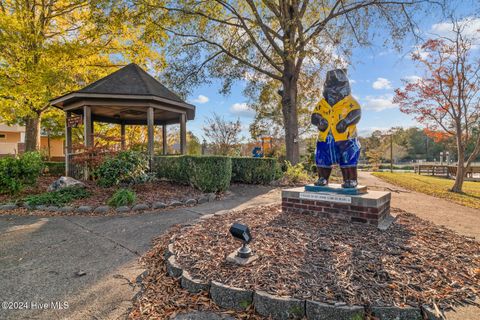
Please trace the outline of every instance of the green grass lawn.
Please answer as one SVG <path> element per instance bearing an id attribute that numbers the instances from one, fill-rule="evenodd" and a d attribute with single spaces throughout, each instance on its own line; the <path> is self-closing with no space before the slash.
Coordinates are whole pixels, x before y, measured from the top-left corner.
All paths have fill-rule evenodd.
<path id="1" fill-rule="evenodd" d="M 480 208 L 480 182 L 472 182 L 466 181 L 463 185 L 463 194 L 454 193 L 448 190 L 454 185 L 454 180 L 443 178 L 427 176 L 424 176 L 412 173 L 401 173 L 379 172 L 374 172 L 373 175 L 393 184 L 412 190 L 438 197 L 450 200 L 462 205 L 474 208 Z"/>

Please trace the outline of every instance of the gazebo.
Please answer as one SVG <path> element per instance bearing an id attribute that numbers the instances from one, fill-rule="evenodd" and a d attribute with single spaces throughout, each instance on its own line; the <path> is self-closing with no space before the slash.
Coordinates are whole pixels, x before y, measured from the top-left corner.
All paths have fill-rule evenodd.
<path id="1" fill-rule="evenodd" d="M 163 154 L 167 154 L 167 125 L 180 123 L 180 154 L 186 154 L 186 122 L 195 118 L 195 106 L 187 103 L 134 63 L 131 63 L 115 72 L 81 89 L 56 98 L 50 101 L 51 105 L 61 109 L 66 112 L 65 152 L 66 174 L 71 176 L 72 138 L 72 127 L 83 123 L 85 148 L 93 146 L 93 122 L 100 122 L 116 124 L 121 125 L 121 146 L 125 149 L 125 125 L 148 125 L 148 157 L 152 166 L 154 154 L 154 125 L 162 125 L 163 145 Z"/>

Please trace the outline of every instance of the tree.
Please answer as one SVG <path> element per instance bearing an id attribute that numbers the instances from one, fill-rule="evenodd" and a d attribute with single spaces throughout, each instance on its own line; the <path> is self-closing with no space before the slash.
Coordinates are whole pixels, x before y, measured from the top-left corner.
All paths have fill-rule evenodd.
<path id="1" fill-rule="evenodd" d="M 202 129 L 205 135 L 212 145 L 214 149 L 214 154 L 229 155 L 236 153 L 234 148 L 238 148 L 241 141 L 240 135 L 241 131 L 241 124 L 239 118 L 235 121 L 228 121 L 223 117 L 215 113 L 214 113 L 212 117 L 206 119 L 205 125 Z"/>
<path id="2" fill-rule="evenodd" d="M 122 4 L 116 1 L 100 0 L 91 1 L 81 0 L 34 1 L 28 0 L 0 0 L 0 116 L 8 123 L 18 123 L 26 125 L 25 147 L 26 151 L 38 149 L 40 138 L 40 121 L 42 113 L 49 108 L 49 100 L 93 81 L 129 61 L 135 61 L 141 64 L 155 60 L 149 66 L 158 70 L 163 64 L 160 53 L 153 49 L 152 39 L 145 37 L 144 29 L 132 28 L 134 16 L 127 3 Z M 156 33 L 155 42 L 161 43 L 162 33 Z"/>
<path id="3" fill-rule="evenodd" d="M 458 157 L 456 179 L 451 191 L 462 192 L 462 188 L 465 174 L 472 162 L 480 154 L 480 135 L 473 134 L 480 126 L 480 58 L 477 51 L 472 49 L 474 40 L 465 35 L 464 30 L 468 23 L 468 19 L 462 21 L 452 20 L 452 35 L 426 41 L 421 47 L 422 52 L 418 52 L 413 55 L 413 59 L 419 63 L 425 73 L 424 77 L 414 83 L 407 83 L 404 88 L 397 89 L 394 102 L 399 104 L 402 112 L 414 115 L 417 121 L 424 124 L 431 131 L 443 130 L 445 134 L 455 136 Z M 474 146 L 470 154 L 466 156 L 466 146 L 472 142 Z"/>
<path id="4" fill-rule="evenodd" d="M 168 79 L 178 86 L 189 88 L 206 81 L 211 77 L 223 79 L 223 92 L 229 92 L 235 80 L 272 80 L 280 84 L 281 112 L 284 124 L 287 159 L 294 164 L 299 161 L 298 84 L 302 72 L 306 72 L 304 65 L 305 60 L 320 61 L 316 64 L 322 66 L 322 57 L 338 55 L 340 47 L 350 48 L 354 41 L 361 45 L 368 45 L 368 37 L 373 34 L 368 29 L 373 20 L 383 35 L 386 29 L 392 30 L 390 39 L 395 40 L 403 37 L 409 29 L 415 29 L 410 14 L 418 9 L 416 4 L 427 2 L 422 0 L 363 0 L 355 1 L 333 0 L 252 0 L 238 1 L 216 0 L 209 1 L 193 0 L 167 0 L 162 2 L 147 0 L 139 0 L 139 10 L 144 10 L 159 29 L 171 34 L 169 50 L 170 61 Z"/>

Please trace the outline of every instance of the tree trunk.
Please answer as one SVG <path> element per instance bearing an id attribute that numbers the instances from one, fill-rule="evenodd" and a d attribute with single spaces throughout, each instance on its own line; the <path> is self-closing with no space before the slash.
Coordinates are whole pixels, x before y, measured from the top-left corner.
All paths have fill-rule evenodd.
<path id="1" fill-rule="evenodd" d="M 286 158 L 291 164 L 296 164 L 300 161 L 299 152 L 298 121 L 297 108 L 296 104 L 297 102 L 297 81 L 293 71 L 290 72 L 286 71 L 282 83 L 283 83 L 282 102 L 282 111 L 284 120 L 285 132 L 286 154 Z"/>
<path id="2" fill-rule="evenodd" d="M 465 173 L 464 163 L 465 155 L 465 149 L 461 140 L 461 137 L 457 137 L 457 143 L 458 157 L 457 170 L 456 175 L 455 182 L 451 190 L 452 191 L 457 193 L 461 193 L 462 191 Z"/>
<path id="3" fill-rule="evenodd" d="M 40 115 L 34 115 L 26 118 L 25 123 L 25 151 L 38 151 L 40 148 Z"/>

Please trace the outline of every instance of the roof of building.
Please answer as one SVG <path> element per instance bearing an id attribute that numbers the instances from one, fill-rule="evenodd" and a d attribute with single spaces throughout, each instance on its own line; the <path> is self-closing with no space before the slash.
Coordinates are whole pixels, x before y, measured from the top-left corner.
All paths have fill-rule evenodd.
<path id="1" fill-rule="evenodd" d="M 109 94 L 146 95 L 151 95 L 183 103 L 185 102 L 177 95 L 171 91 L 135 63 L 132 63 L 97 81 L 75 92 L 82 93 Z"/>

